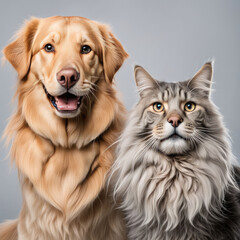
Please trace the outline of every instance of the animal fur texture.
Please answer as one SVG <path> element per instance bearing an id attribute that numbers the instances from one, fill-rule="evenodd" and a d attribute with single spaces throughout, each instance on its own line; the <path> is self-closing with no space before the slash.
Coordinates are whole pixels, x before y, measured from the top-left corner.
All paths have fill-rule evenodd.
<path id="1" fill-rule="evenodd" d="M 240 194 L 238 186 L 240 185 L 240 171 L 238 167 L 233 166 L 234 158 L 231 152 L 228 134 L 222 122 L 222 118 L 216 107 L 210 99 L 210 93 L 212 78 L 212 63 L 208 61 L 192 79 L 186 81 L 174 83 L 161 82 L 154 79 L 140 66 L 135 67 L 135 79 L 141 99 L 131 112 L 125 129 L 119 141 L 118 156 L 113 166 L 110 176 L 110 182 L 114 189 L 114 196 L 120 203 L 122 209 L 125 213 L 127 222 L 129 239 L 141 240 L 240 240 Z"/>
<path id="2" fill-rule="evenodd" d="M 19 78 L 16 95 L 18 101 L 16 112 L 11 118 L 6 130 L 7 140 L 12 141 L 11 156 L 18 169 L 22 189 L 23 203 L 20 215 L 17 221 L 0 226 L 0 240 L 28 240 L 82 240 L 125 239 L 125 231 L 124 222 L 120 211 L 113 209 L 112 202 L 104 189 L 105 177 L 113 163 L 115 156 L 113 147 L 108 147 L 115 142 L 121 131 L 125 117 L 125 109 L 118 99 L 114 88 L 113 77 L 128 55 L 119 42 L 106 25 L 79 17 L 51 17 L 45 19 L 33 18 L 25 23 L 17 35 L 15 40 L 5 47 L 3 52 L 7 60 L 11 63 L 18 73 Z"/>

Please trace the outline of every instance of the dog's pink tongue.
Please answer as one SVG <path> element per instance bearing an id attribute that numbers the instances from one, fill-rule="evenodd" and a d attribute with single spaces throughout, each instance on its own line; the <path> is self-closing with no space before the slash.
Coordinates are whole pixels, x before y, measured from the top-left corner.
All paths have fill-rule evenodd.
<path id="1" fill-rule="evenodd" d="M 71 111 L 75 110 L 79 107 L 78 106 L 79 97 L 69 94 L 65 94 L 61 96 L 55 98 L 56 100 L 56 104 L 58 109 L 60 110 L 67 111 L 65 110 Z"/>

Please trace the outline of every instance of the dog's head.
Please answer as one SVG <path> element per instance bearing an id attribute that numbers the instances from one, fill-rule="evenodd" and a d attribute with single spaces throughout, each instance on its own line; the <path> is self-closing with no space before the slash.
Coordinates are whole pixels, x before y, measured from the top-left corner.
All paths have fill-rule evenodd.
<path id="1" fill-rule="evenodd" d="M 83 97 L 88 95 L 93 89 L 99 79 L 104 79 L 111 85 L 115 73 L 121 66 L 127 55 L 119 41 L 114 36 L 111 32 L 108 26 L 80 17 L 53 17 L 44 19 L 34 18 L 27 22 L 18 34 L 16 40 L 4 48 L 4 55 L 17 71 L 20 81 L 28 81 L 29 77 L 34 78 L 37 83 L 41 83 L 52 108 L 59 117 L 66 118 L 76 117 L 80 112 Z"/>

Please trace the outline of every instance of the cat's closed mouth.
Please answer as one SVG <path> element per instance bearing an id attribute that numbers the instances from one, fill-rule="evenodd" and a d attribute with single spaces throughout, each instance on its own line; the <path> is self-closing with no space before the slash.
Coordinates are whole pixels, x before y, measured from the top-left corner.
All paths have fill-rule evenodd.
<path id="1" fill-rule="evenodd" d="M 182 139 L 187 140 L 175 132 L 173 134 L 161 140 L 162 142 L 166 140 L 172 139 L 173 140 Z"/>

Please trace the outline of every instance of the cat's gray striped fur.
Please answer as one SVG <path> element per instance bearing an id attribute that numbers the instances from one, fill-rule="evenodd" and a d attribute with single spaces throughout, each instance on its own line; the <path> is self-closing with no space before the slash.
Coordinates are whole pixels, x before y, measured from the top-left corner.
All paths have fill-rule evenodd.
<path id="1" fill-rule="evenodd" d="M 121 206 L 125 213 L 129 231 L 128 238 L 134 240 L 240 240 L 240 194 L 238 189 L 240 172 L 238 167 L 233 167 L 232 162 L 233 158 L 230 147 L 228 134 L 222 122 L 221 116 L 210 99 L 210 93 L 212 77 L 212 63 L 208 61 L 192 79 L 183 82 L 173 83 L 160 82 L 154 79 L 140 66 L 135 66 L 135 78 L 140 96 L 140 100 L 130 114 L 127 125 L 120 139 L 118 150 L 118 157 L 113 167 L 110 178 L 114 188 L 114 196 L 120 200 Z M 189 112 L 184 109 L 187 102 L 195 105 L 188 106 L 197 106 L 194 110 Z M 164 110 L 156 112 L 153 103 L 160 103 L 164 106 Z"/>

